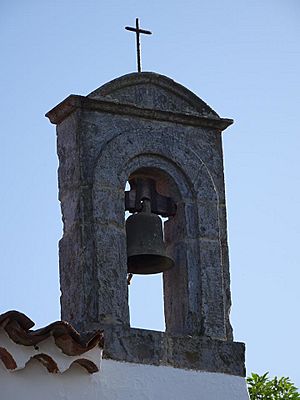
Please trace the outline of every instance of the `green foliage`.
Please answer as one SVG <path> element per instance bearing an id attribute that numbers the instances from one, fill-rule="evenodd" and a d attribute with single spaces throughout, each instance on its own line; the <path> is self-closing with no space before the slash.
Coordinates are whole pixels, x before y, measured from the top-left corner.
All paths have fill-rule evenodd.
<path id="1" fill-rule="evenodd" d="M 294 385 L 289 378 L 283 377 L 279 378 L 275 377 L 271 380 L 268 376 L 268 372 L 260 376 L 260 375 L 253 373 L 247 378 L 248 388 L 251 400 L 300 400 L 300 395 L 297 389 Z"/>

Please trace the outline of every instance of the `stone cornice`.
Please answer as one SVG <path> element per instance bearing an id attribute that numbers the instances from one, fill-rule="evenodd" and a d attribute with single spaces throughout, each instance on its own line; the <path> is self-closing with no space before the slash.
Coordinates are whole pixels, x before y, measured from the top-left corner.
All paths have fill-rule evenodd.
<path id="1" fill-rule="evenodd" d="M 78 109 L 102 112 L 139 117 L 145 119 L 155 120 L 194 126 L 213 128 L 222 131 L 224 130 L 233 123 L 233 119 L 220 118 L 202 117 L 197 115 L 158 110 L 158 109 L 141 108 L 131 104 L 127 104 L 109 100 L 105 98 L 101 99 L 92 99 L 84 96 L 76 95 L 70 95 L 64 100 L 46 114 L 52 124 L 56 124 L 60 123 L 73 112 Z"/>

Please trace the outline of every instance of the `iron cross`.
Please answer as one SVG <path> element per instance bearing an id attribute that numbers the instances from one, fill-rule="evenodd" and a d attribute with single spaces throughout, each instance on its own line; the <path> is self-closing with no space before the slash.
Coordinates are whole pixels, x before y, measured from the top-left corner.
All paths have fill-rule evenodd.
<path id="1" fill-rule="evenodd" d="M 153 33 L 149 31 L 142 29 L 139 28 L 139 20 L 140 19 L 136 18 L 136 27 L 130 27 L 126 26 L 125 29 L 136 33 L 136 38 L 137 56 L 137 62 L 138 72 L 141 72 L 141 63 L 140 38 L 140 34 L 147 34 L 149 35 Z"/>

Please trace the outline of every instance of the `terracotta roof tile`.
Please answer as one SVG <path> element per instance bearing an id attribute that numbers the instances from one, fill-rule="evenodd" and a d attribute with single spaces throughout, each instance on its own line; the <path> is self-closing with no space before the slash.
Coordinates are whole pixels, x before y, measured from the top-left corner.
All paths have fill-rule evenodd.
<path id="1" fill-rule="evenodd" d="M 104 340 L 102 331 L 98 331 L 94 332 L 88 337 L 80 335 L 72 326 L 72 325 L 65 321 L 60 321 L 54 322 L 40 329 L 33 331 L 29 329 L 34 326 L 34 322 L 28 318 L 25 314 L 17 311 L 9 311 L 3 314 L 0 314 L 0 327 L 3 327 L 9 336 L 15 343 L 27 346 L 36 345 L 47 338 L 51 335 L 54 337 L 56 345 L 67 355 L 73 356 L 81 354 L 96 346 L 103 347 Z"/>
<path id="2" fill-rule="evenodd" d="M 33 346 L 35 350 L 39 349 L 39 344 L 50 337 L 52 337 L 57 347 L 67 356 L 76 357 L 74 361 L 70 360 L 71 364 L 77 363 L 86 369 L 89 373 L 97 372 L 98 368 L 95 363 L 88 359 L 80 356 L 97 347 L 103 348 L 104 340 L 102 331 L 97 331 L 90 334 L 80 335 L 68 322 L 62 321 L 58 321 L 50 324 L 40 329 L 34 330 L 30 329 L 35 325 L 27 316 L 20 312 L 16 311 L 9 311 L 0 315 L 0 326 L 14 343 L 18 345 L 29 346 Z M 40 362 L 47 368 L 49 372 L 58 372 L 59 368 L 55 360 L 47 354 L 40 353 L 29 357 L 36 359 Z M 18 367 L 14 358 L 7 349 L 0 344 L 0 358 L 7 369 L 14 370 Z"/>

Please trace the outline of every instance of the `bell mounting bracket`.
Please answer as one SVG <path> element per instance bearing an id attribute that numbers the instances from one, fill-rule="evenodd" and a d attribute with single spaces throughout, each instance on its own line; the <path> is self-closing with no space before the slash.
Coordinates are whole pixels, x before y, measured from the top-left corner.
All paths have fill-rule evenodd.
<path id="1" fill-rule="evenodd" d="M 151 205 L 151 212 L 165 217 L 174 216 L 176 212 L 176 204 L 171 197 L 164 196 L 160 194 L 156 191 L 156 184 L 155 180 L 147 177 L 135 177 L 129 180 L 131 191 L 125 191 L 125 210 L 133 213 L 142 211 L 142 204 L 143 200 L 148 199 Z"/>

